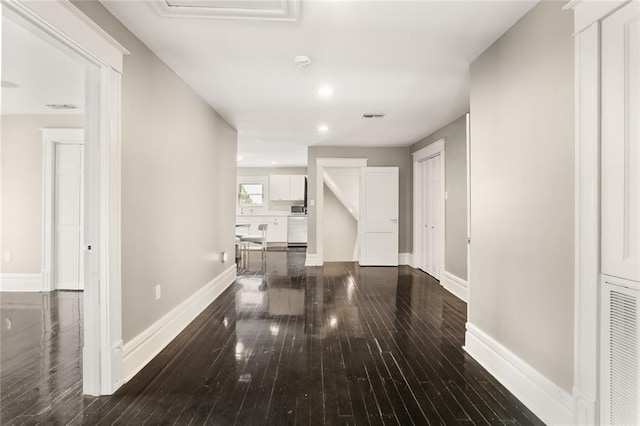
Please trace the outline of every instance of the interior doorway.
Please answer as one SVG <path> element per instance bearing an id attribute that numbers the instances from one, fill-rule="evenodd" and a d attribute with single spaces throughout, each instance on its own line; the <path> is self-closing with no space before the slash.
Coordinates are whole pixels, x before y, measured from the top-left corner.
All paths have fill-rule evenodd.
<path id="1" fill-rule="evenodd" d="M 37 115 L 41 123 L 30 127 L 29 136 L 37 142 L 25 144 L 25 138 L 15 138 L 23 143 L 15 146 L 36 150 L 38 170 L 23 173 L 32 183 L 37 181 L 37 192 L 14 191 L 15 198 L 35 200 L 34 207 L 24 211 L 35 213 L 37 223 L 27 232 L 35 243 L 28 247 L 20 246 L 24 239 L 15 241 L 4 240 L 8 233 L 2 232 L 3 271 L 0 277 L 0 291 L 26 294 L 25 298 L 40 295 L 44 302 L 41 317 L 44 322 L 52 296 L 52 276 L 44 272 L 52 270 L 55 249 L 51 248 L 51 263 L 48 270 L 42 263 L 44 251 L 38 249 L 44 239 L 42 234 L 53 236 L 48 240 L 54 244 L 53 229 L 44 230 L 42 205 L 47 205 L 42 198 L 43 161 L 41 128 L 85 128 L 83 149 L 73 148 L 64 153 L 83 158 L 81 177 L 76 176 L 75 184 L 84 186 L 74 192 L 85 211 L 75 213 L 73 241 L 79 256 L 71 255 L 78 280 L 75 286 L 83 286 L 82 300 L 75 305 L 82 308 L 82 315 L 73 314 L 82 321 L 80 346 L 75 361 L 81 370 L 73 389 L 89 395 L 112 394 L 122 383 L 122 344 L 120 289 L 120 193 L 120 87 L 123 68 L 123 56 L 129 52 L 69 2 L 0 2 L 2 17 L 2 127 L 4 144 L 5 119 L 9 114 L 8 102 L 14 97 L 14 107 L 27 110 L 11 116 L 26 122 L 25 115 Z M 32 63 L 40 57 L 35 50 L 15 42 L 8 33 L 10 27 L 16 28 L 53 55 L 44 65 Z M 49 82 L 51 78 L 69 78 L 69 72 L 58 69 L 61 63 L 70 63 L 80 87 L 80 97 L 69 99 L 71 91 L 61 82 Z M 8 215 L 8 204 L 4 203 L 8 180 L 3 179 L 3 232 L 23 218 L 20 214 Z M 11 70 L 12 66 L 26 60 L 26 72 Z M 81 114 L 79 124 L 66 117 L 69 112 Z M 3 150 L 3 164 L 16 164 L 8 160 L 9 151 Z M 17 267 L 7 279 L 7 263 Z M 67 121 L 52 123 L 51 118 L 59 115 Z M 16 345 L 2 345 L 2 350 L 15 349 Z M 52 383 L 56 378 L 46 377 L 41 382 Z M 9 318 L 3 318 L 3 323 L 16 324 Z M 21 264 L 30 255 L 34 262 Z M 60 338 L 60 333 L 51 332 L 51 338 Z M 47 369 L 43 374 L 55 373 L 56 369 Z M 12 374 L 16 371 L 3 369 L 2 373 Z M 71 391 L 66 380 L 65 391 Z M 27 332 L 28 328 L 12 328 Z M 8 168 L 3 167 L 3 176 Z M 18 163 L 16 168 L 26 165 Z"/>
<path id="2" fill-rule="evenodd" d="M 445 220 L 445 149 L 444 140 L 439 140 L 413 154 L 414 190 L 414 265 L 440 281 L 444 268 Z"/>
<path id="3" fill-rule="evenodd" d="M 360 211 L 360 178 L 361 169 L 357 167 L 328 167 L 323 170 L 324 189 L 323 194 L 323 245 L 326 249 L 324 258 L 324 262 L 358 262 L 360 257 L 359 231 Z"/>
<path id="4" fill-rule="evenodd" d="M 85 203 L 84 197 L 84 130 L 69 128 L 44 128 L 43 133 L 43 249 L 43 274 L 46 288 L 50 290 L 84 290 L 84 217 Z"/>

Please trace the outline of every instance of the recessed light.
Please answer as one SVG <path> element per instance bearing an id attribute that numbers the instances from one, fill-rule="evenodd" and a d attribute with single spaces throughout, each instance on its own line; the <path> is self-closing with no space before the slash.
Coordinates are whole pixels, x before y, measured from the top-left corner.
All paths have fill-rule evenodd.
<path id="1" fill-rule="evenodd" d="M 318 131 L 321 132 L 328 132 L 329 129 L 328 126 L 324 125 L 320 125 L 318 128 Z"/>
<path id="2" fill-rule="evenodd" d="M 318 89 L 318 95 L 322 97 L 329 97 L 333 95 L 333 88 L 330 86 L 323 86 Z"/>
<path id="3" fill-rule="evenodd" d="M 237 161 L 240 162 L 244 160 L 244 156 L 240 154 L 238 154 L 237 157 Z"/>
<path id="4" fill-rule="evenodd" d="M 272 165 L 273 163 L 274 165 L 278 163 L 276 161 L 272 161 Z"/>

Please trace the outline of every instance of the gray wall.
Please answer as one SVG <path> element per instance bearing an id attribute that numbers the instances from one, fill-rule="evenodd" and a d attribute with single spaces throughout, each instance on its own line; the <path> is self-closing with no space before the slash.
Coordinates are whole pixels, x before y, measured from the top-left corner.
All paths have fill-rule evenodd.
<path id="1" fill-rule="evenodd" d="M 324 187 L 323 244 L 324 262 L 334 262 L 339 261 L 344 262 L 357 260 L 354 256 L 358 237 L 357 233 L 358 229 L 358 224 L 356 220 L 339 200 L 325 183 Z"/>
<path id="2" fill-rule="evenodd" d="M 467 178 L 466 115 L 461 117 L 411 146 L 409 150 L 413 153 L 441 139 L 445 139 L 445 186 L 448 198 L 445 203 L 445 271 L 465 280 L 467 279 Z"/>
<path id="3" fill-rule="evenodd" d="M 471 118 L 471 219 L 470 322 L 479 328 L 562 388 L 571 393 L 573 377 L 574 201 L 574 48 L 572 36 L 572 13 L 561 10 L 563 2 L 541 2 L 480 56 L 471 66 L 470 114 Z"/>
<path id="4" fill-rule="evenodd" d="M 408 147 L 385 148 L 347 147 L 327 146 L 314 146 L 308 148 L 308 194 L 309 200 L 316 200 L 316 158 L 368 158 L 368 166 L 399 166 L 400 189 L 399 224 L 399 253 L 410 253 L 412 240 L 412 209 L 411 158 Z M 317 253 L 316 218 L 316 206 L 308 206 L 308 252 L 312 254 Z"/>
<path id="5" fill-rule="evenodd" d="M 227 269 L 232 263 L 221 264 L 219 252 L 234 253 L 236 151 L 237 147 L 237 132 L 104 8 L 99 2 L 80 2 L 73 3 L 132 53 L 125 57 L 122 90 L 122 272 L 123 338 L 126 343 Z M 162 285 L 162 299 L 155 302 L 154 289 L 157 284 Z"/>
<path id="6" fill-rule="evenodd" d="M 36 274 L 42 272 L 42 177 L 43 145 L 41 128 L 83 128 L 83 115 L 64 115 L 58 114 L 32 115 L 6 115 L 1 117 L 1 206 L 0 253 L 11 251 L 11 261 L 6 263 L 2 257 L 1 273 L 11 273 Z"/>

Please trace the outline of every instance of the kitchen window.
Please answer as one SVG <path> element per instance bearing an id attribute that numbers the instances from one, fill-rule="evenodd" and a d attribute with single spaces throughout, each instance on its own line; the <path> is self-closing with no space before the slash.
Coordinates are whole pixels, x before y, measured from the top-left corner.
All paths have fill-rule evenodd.
<path id="1" fill-rule="evenodd" d="M 264 188 L 263 184 L 255 183 L 243 183 L 239 184 L 238 203 L 240 207 L 260 207 L 264 205 Z"/>

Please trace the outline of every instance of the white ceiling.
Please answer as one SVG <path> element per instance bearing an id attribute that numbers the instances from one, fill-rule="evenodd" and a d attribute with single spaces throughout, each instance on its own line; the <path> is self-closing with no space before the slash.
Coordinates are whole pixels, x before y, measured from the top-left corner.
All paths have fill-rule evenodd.
<path id="1" fill-rule="evenodd" d="M 105 6 L 239 131 L 239 151 L 246 159 L 239 164 L 243 167 L 307 165 L 306 147 L 312 145 L 378 146 L 406 146 L 419 140 L 468 111 L 469 64 L 532 7 L 537 1 L 409 1 L 302 1 L 299 7 L 299 20 L 292 22 L 216 19 L 184 17 L 162 17 L 148 1 L 103 1 Z M 309 68 L 297 69 L 292 58 L 301 54 L 312 56 L 313 62 Z M 331 85 L 335 93 L 329 98 L 320 98 L 316 92 L 321 85 Z M 386 118 L 379 120 L 362 120 L 362 113 L 386 112 Z M 326 133 L 318 133 L 318 127 L 323 123 L 331 129 Z"/>
<path id="2" fill-rule="evenodd" d="M 17 114 L 82 114 L 84 102 L 84 69 L 82 65 L 60 50 L 11 20 L 2 16 L 2 80 L 17 84 L 17 88 L 2 88 L 2 115 Z M 54 110 L 45 106 L 48 104 L 73 104 L 81 108 L 73 110 Z"/>

